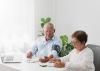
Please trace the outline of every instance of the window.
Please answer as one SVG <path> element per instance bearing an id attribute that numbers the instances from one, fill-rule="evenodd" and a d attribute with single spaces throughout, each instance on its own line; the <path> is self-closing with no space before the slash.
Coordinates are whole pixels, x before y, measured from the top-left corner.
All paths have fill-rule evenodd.
<path id="1" fill-rule="evenodd" d="M 34 38 L 34 0 L 0 0 L 0 53 L 12 52 L 19 51 L 19 49 L 26 48 L 31 47 L 31 45 L 34 39 L 33 36 Z M 22 50 L 25 51 L 25 50 L 26 49 Z"/>

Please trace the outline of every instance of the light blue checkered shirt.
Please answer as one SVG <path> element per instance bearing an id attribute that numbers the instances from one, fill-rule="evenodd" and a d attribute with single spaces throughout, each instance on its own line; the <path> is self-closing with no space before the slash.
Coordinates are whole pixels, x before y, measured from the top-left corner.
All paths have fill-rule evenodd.
<path id="1" fill-rule="evenodd" d="M 59 50 L 60 48 L 61 50 L 61 44 L 59 40 L 58 39 L 54 37 L 50 40 L 46 41 L 45 37 L 43 36 L 41 37 L 40 37 L 36 40 L 36 44 L 33 46 L 32 50 L 32 54 L 38 56 L 36 57 L 41 57 L 51 55 L 51 53 L 54 57 L 58 57 L 58 55 L 57 51 L 52 49 L 53 44 L 54 45 L 56 45 L 60 46 Z"/>

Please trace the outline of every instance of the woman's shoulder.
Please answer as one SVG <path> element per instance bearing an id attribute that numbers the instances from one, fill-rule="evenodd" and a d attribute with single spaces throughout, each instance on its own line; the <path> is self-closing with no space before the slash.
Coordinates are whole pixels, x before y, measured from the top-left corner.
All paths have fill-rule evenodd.
<path id="1" fill-rule="evenodd" d="M 91 54 L 89 55 L 93 54 L 93 52 L 91 48 L 87 47 L 86 47 L 84 51 L 85 54 Z"/>
<path id="2" fill-rule="evenodd" d="M 93 52 L 91 48 L 87 47 L 86 46 L 86 50 L 89 52 Z"/>

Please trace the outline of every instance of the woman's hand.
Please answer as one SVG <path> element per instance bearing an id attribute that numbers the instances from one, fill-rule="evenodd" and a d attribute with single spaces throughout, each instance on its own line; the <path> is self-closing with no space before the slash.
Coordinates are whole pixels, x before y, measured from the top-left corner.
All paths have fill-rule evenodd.
<path id="1" fill-rule="evenodd" d="M 60 62 L 62 61 L 59 59 L 53 58 L 49 60 L 51 63 Z"/>
<path id="2" fill-rule="evenodd" d="M 60 68 L 61 68 L 65 67 L 65 63 L 60 61 L 56 61 L 54 64 L 55 67 Z"/>

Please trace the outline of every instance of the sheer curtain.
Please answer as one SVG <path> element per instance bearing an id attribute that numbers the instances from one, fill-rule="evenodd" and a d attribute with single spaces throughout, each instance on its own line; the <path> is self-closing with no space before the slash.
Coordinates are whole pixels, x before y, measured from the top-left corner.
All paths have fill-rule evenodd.
<path id="1" fill-rule="evenodd" d="M 17 52 L 21 51 L 24 52 L 29 48 L 32 46 L 34 39 L 34 0 L 0 0 L 0 54 L 5 53 L 10 53 Z"/>

